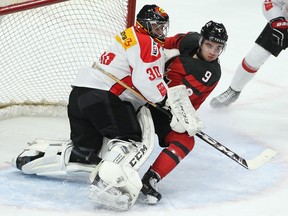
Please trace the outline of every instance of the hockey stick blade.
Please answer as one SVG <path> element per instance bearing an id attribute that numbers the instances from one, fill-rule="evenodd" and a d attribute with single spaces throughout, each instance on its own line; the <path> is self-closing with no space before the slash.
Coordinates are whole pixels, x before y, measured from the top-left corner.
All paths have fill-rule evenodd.
<path id="1" fill-rule="evenodd" d="M 257 169 L 266 163 L 273 158 L 276 154 L 276 152 L 271 149 L 267 149 L 261 153 L 261 154 L 250 160 L 247 160 L 237 154 L 209 136 L 202 131 L 198 131 L 195 135 L 213 147 L 245 168 L 251 170 Z"/>
<path id="2" fill-rule="evenodd" d="M 247 160 L 247 164 L 248 168 L 249 169 L 253 170 L 258 168 L 260 167 L 272 159 L 277 153 L 273 150 L 269 148 L 267 149 L 253 159 L 249 160 Z"/>

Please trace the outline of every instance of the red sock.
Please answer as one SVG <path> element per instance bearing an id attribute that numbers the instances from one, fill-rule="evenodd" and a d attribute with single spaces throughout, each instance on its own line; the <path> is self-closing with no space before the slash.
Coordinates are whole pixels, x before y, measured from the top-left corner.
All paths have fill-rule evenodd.
<path id="1" fill-rule="evenodd" d="M 188 137 L 190 136 L 186 133 L 179 133 L 172 131 L 166 136 L 165 141 L 168 145 L 168 147 L 161 152 L 151 167 L 151 169 L 158 173 L 162 180 L 162 178 L 163 178 L 172 171 L 185 156 L 193 149 L 194 145 L 194 137 Z"/>

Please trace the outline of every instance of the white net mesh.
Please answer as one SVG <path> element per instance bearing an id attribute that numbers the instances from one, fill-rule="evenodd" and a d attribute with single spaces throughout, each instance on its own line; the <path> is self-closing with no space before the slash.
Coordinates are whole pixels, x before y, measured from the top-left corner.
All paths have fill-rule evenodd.
<path id="1" fill-rule="evenodd" d="M 128 10 L 128 0 L 72 0 L 46 6 L 10 14 L 4 16 L 0 25 L 0 74 L 1 78 L 0 93 L 0 107 L 5 107 L 12 104 L 66 104 L 71 89 L 70 85 L 76 74 L 79 67 L 86 65 L 91 65 L 100 55 L 110 43 L 115 34 L 123 30 L 126 26 L 126 22 Z"/>

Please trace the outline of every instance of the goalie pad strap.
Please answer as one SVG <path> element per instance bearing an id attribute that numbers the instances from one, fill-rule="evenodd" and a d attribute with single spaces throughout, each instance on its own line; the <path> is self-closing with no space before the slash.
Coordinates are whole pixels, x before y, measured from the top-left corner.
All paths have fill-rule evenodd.
<path id="1" fill-rule="evenodd" d="M 96 154 L 93 152 L 92 152 L 88 155 L 87 160 L 92 164 L 96 164 L 96 165 L 100 163 L 102 159 Z"/>

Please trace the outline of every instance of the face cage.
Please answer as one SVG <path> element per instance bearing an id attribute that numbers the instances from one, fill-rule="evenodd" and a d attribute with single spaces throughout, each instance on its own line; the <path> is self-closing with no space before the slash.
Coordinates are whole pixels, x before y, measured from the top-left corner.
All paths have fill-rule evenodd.
<path id="1" fill-rule="evenodd" d="M 169 27 L 169 21 L 147 21 L 147 30 L 149 34 L 153 37 L 158 39 L 164 41 L 164 40 L 168 33 Z"/>

